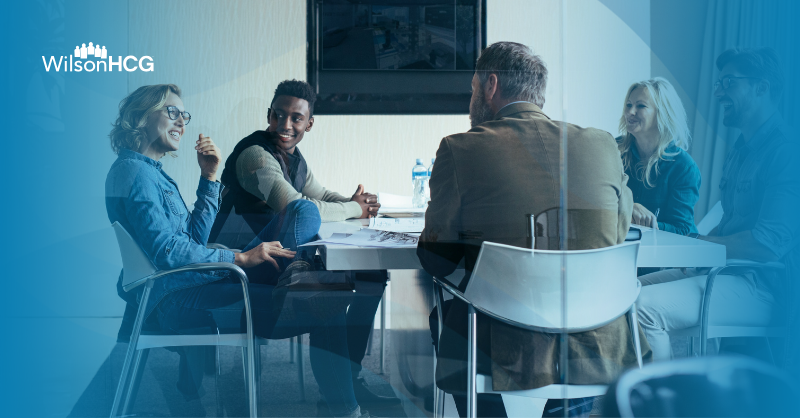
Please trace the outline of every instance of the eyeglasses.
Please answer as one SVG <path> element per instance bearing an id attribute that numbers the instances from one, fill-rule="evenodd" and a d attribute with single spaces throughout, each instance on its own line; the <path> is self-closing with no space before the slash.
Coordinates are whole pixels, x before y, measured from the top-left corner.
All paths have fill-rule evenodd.
<path id="1" fill-rule="evenodd" d="M 713 86 L 713 91 L 715 92 L 721 87 L 725 90 L 729 88 L 732 79 L 762 79 L 759 77 L 744 77 L 728 76 L 720 80 L 715 82 Z"/>
<path id="2" fill-rule="evenodd" d="M 172 120 L 177 120 L 178 116 L 182 116 L 184 121 L 184 125 L 188 125 L 191 119 L 190 113 L 186 111 L 180 112 L 176 106 L 166 106 L 167 114 L 168 112 L 168 117 Z"/>

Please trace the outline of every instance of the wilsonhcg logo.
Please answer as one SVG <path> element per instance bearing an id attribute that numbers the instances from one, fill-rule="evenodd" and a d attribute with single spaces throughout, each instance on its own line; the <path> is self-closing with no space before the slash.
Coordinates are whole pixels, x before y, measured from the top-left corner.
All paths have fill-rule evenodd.
<path id="1" fill-rule="evenodd" d="M 122 56 L 118 56 L 115 62 L 113 56 L 109 55 L 106 46 L 95 45 L 90 41 L 88 48 L 85 43 L 80 47 L 76 46 L 73 54 L 68 56 L 50 57 L 49 62 L 43 55 L 42 57 L 45 69 L 48 72 L 52 69 L 57 72 L 80 72 L 84 71 L 89 72 L 102 72 L 113 71 L 116 65 L 118 71 L 124 70 L 130 72 L 138 70 L 145 72 L 150 72 L 154 70 L 154 65 L 152 57 L 143 55 L 140 59 L 134 56 L 126 56 L 123 60 Z M 130 67 L 131 61 L 135 63 Z"/>

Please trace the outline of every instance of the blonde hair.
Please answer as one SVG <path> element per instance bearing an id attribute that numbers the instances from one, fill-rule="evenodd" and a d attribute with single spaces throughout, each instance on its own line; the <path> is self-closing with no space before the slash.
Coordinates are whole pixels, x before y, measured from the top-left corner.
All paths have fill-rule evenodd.
<path id="1" fill-rule="evenodd" d="M 140 87 L 121 101 L 119 105 L 119 114 L 109 135 L 112 150 L 118 154 L 122 148 L 137 151 L 146 140 L 146 127 L 149 116 L 153 113 L 163 108 L 170 92 L 180 97 L 182 92 L 179 87 L 173 84 L 160 84 Z"/>
<path id="2" fill-rule="evenodd" d="M 651 177 L 651 169 L 655 166 L 656 177 L 659 173 L 657 164 L 658 160 L 677 155 L 679 152 L 669 153 L 665 150 L 672 144 L 687 152 L 690 142 L 690 133 L 687 123 L 686 113 L 681 101 L 674 87 L 665 78 L 657 77 L 652 79 L 635 83 L 630 86 L 623 102 L 623 112 L 619 126 L 619 131 L 622 136 L 622 141 L 619 147 L 625 169 L 631 169 L 632 157 L 632 146 L 634 142 L 634 136 L 627 132 L 626 105 L 633 91 L 637 88 L 643 88 L 647 90 L 654 104 L 657 126 L 659 133 L 659 139 L 657 148 L 647 161 L 641 161 L 635 169 L 637 174 L 643 172 L 643 176 L 638 174 L 639 180 L 644 180 L 646 187 L 654 187 Z"/>

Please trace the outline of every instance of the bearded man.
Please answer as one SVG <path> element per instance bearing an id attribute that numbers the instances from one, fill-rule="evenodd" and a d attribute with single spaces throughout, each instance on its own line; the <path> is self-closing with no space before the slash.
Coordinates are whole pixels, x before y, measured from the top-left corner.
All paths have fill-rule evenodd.
<path id="1" fill-rule="evenodd" d="M 527 47 L 518 43 L 500 42 L 485 48 L 476 64 L 470 108 L 471 130 L 444 138 L 440 144 L 430 182 L 431 198 L 417 252 L 423 268 L 433 276 L 444 277 L 452 273 L 463 258 L 466 274 L 459 287 L 465 290 L 482 243 L 488 241 L 526 248 L 527 214 L 536 214 L 561 205 L 561 194 L 567 194 L 567 208 L 576 214 L 573 225 L 578 235 L 569 249 L 593 249 L 623 243 L 630 224 L 633 202 L 615 140 L 608 132 L 550 120 L 543 112 L 547 73 L 545 63 Z M 564 382 L 556 368 L 559 336 L 522 330 L 493 320 L 478 313 L 478 373 L 492 376 L 494 389 L 502 391 L 531 389 Z M 622 317 L 610 324 L 589 332 L 569 334 L 569 384 L 610 384 L 624 369 L 637 365 L 628 322 Z M 436 376 L 438 386 L 454 396 L 461 417 L 466 414 L 467 356 L 467 305 L 458 299 L 446 306 Z M 480 394 L 477 411 L 479 416 L 507 416 L 500 395 Z M 569 400 L 570 416 L 589 415 L 593 398 Z M 560 158 L 564 133 L 567 137 L 567 189 L 561 189 Z M 551 400 L 545 407 L 545 415 L 563 416 L 562 401 Z M 649 357 L 649 347 L 642 336 L 642 352 Z"/>
<path id="2" fill-rule="evenodd" d="M 760 262 L 779 262 L 785 265 L 784 271 L 762 268 L 730 270 L 716 276 L 710 301 L 709 324 L 761 327 L 787 323 L 795 329 L 800 325 L 800 314 L 796 302 L 799 288 L 795 279 L 800 267 L 800 219 L 796 214 L 800 201 L 800 147 L 794 130 L 784 122 L 778 110 L 785 82 L 779 58 L 771 48 L 731 49 L 723 52 L 715 61 L 720 74 L 714 86 L 714 94 L 722 109 L 723 125 L 741 132 L 725 160 L 720 185 L 723 216 L 718 225 L 706 235 L 689 234 L 697 238 L 726 246 L 727 259 L 745 259 Z M 668 360 L 672 357 L 669 332 L 698 326 L 700 322 L 700 309 L 706 284 L 708 269 L 669 269 L 639 277 L 643 287 L 638 300 L 639 320 L 652 346 L 655 361 Z M 739 340 L 724 341 L 721 349 L 771 357 L 770 346 L 759 348 L 754 346 L 755 341 Z M 792 331 L 782 363 L 786 367 L 798 367 L 797 332 Z"/>

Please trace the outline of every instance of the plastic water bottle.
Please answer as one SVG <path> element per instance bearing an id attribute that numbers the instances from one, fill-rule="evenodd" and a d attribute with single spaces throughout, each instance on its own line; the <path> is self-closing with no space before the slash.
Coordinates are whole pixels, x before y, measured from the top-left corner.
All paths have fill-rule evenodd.
<path id="1" fill-rule="evenodd" d="M 430 180 L 435 160 L 435 158 L 431 158 L 431 163 L 427 170 L 428 182 L 428 188 L 427 186 L 425 190 L 426 192 L 426 202 L 430 202 Z"/>
<path id="2" fill-rule="evenodd" d="M 416 159 L 416 163 L 412 170 L 412 180 L 413 186 L 412 205 L 416 208 L 423 208 L 427 202 L 428 197 L 426 197 L 428 185 L 428 170 L 423 164 L 421 159 Z"/>

